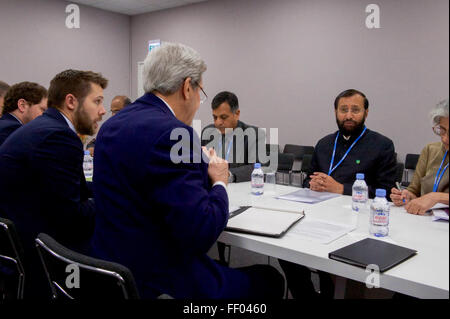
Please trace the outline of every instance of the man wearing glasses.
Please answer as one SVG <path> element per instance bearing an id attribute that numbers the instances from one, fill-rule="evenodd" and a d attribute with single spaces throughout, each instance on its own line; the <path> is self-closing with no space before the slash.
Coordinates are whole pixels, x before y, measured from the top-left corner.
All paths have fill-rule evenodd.
<path id="1" fill-rule="evenodd" d="M 305 182 L 304 187 L 308 187 L 312 190 L 322 192 L 329 192 L 347 195 L 352 195 L 352 186 L 356 178 L 356 173 L 364 173 L 369 190 L 369 196 L 374 197 L 376 188 L 386 189 L 389 197 L 389 191 L 395 184 L 396 160 L 393 142 L 389 138 L 369 129 L 364 125 L 369 111 L 369 101 L 363 93 L 353 89 L 349 89 L 339 94 L 336 98 L 334 103 L 336 120 L 338 127 L 338 131 L 323 138 L 317 143 L 312 160 L 312 169 L 313 173 Z"/>
<path id="2" fill-rule="evenodd" d="M 305 182 L 304 187 L 308 187 L 312 190 L 322 192 L 329 192 L 347 195 L 352 195 L 352 186 L 356 178 L 356 173 L 364 173 L 369 190 L 369 196 L 374 197 L 375 189 L 381 188 L 389 192 L 395 186 L 396 160 L 393 142 L 388 138 L 374 131 L 368 129 L 364 124 L 368 114 L 369 101 L 363 93 L 353 89 L 343 91 L 337 96 L 334 104 L 336 120 L 338 127 L 338 131 L 323 138 L 316 144 L 312 162 L 312 169 L 313 173 Z M 332 298 L 334 294 L 334 284 L 329 274 L 319 271 L 320 283 L 320 296 L 315 292 L 311 277 L 311 271 L 306 267 L 281 260 L 278 261 L 285 272 L 289 288 L 294 298 L 309 298 L 313 297 Z"/>
<path id="3" fill-rule="evenodd" d="M 130 99 L 126 96 L 115 96 L 112 101 L 111 104 L 111 116 L 113 116 L 119 112 L 121 110 L 128 105 L 132 103 Z M 96 140 L 96 138 L 94 138 L 87 144 L 86 148 L 90 153 L 92 157 L 94 155 L 94 151 Z"/>
<path id="4" fill-rule="evenodd" d="M 206 69 L 206 65 L 197 52 L 181 44 L 166 43 L 161 46 L 151 50 L 144 62 L 144 89 L 146 93 L 134 103 L 104 123 L 98 134 L 95 159 L 94 181 L 95 197 L 97 210 L 95 231 L 92 241 L 92 256 L 117 262 L 129 268 L 133 273 L 140 295 L 144 299 L 154 298 L 162 294 L 168 294 L 177 299 L 224 299 L 255 298 L 267 299 L 282 298 L 284 290 L 284 279 L 276 269 L 268 265 L 256 265 L 239 269 L 224 267 L 208 257 L 207 253 L 227 225 L 229 204 L 226 188 L 228 181 L 228 162 L 218 157 L 213 149 L 202 151 L 199 138 L 191 126 L 195 115 L 204 99 L 202 76 Z"/>

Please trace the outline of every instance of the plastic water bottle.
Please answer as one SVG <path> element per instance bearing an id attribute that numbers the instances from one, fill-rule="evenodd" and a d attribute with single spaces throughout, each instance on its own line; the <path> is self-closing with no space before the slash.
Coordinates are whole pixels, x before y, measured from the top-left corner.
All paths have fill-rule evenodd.
<path id="1" fill-rule="evenodd" d="M 83 169 L 85 177 L 86 178 L 92 178 L 93 174 L 93 159 L 88 150 L 87 150 L 85 151 L 84 152 Z"/>
<path id="2" fill-rule="evenodd" d="M 376 189 L 376 196 L 371 205 L 369 223 L 369 228 L 371 234 L 377 237 L 386 237 L 389 233 L 389 221 L 390 207 L 388 202 L 386 199 L 386 190 L 382 189 Z"/>
<path id="3" fill-rule="evenodd" d="M 356 180 L 353 185 L 352 190 L 352 210 L 356 212 L 360 212 L 364 211 L 367 207 L 368 195 L 368 187 L 365 181 L 364 180 L 365 175 L 361 173 L 357 173 L 359 174 L 356 174 Z"/>
<path id="4" fill-rule="evenodd" d="M 264 191 L 264 174 L 260 163 L 255 163 L 254 165 L 254 169 L 251 175 L 251 184 L 252 194 L 257 195 L 262 195 Z"/>

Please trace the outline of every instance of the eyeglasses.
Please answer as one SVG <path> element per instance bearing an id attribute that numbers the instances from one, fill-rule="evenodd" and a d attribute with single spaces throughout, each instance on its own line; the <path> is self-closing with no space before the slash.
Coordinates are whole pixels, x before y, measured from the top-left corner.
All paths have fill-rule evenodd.
<path id="1" fill-rule="evenodd" d="M 444 128 L 439 125 L 437 125 L 432 128 L 434 133 L 437 135 L 442 137 L 446 135 L 448 136 L 448 131 Z"/>
<path id="2" fill-rule="evenodd" d="M 362 112 L 364 110 L 361 108 L 355 108 L 357 107 L 349 109 L 348 107 L 340 107 L 342 108 L 338 108 L 338 112 L 342 114 L 346 114 L 350 111 L 352 114 L 356 115 Z"/>
<path id="3" fill-rule="evenodd" d="M 198 84 L 198 85 L 202 92 L 204 96 L 202 98 L 201 96 L 200 103 L 201 104 L 202 104 L 206 101 L 208 97 L 207 95 L 201 86 Z"/>

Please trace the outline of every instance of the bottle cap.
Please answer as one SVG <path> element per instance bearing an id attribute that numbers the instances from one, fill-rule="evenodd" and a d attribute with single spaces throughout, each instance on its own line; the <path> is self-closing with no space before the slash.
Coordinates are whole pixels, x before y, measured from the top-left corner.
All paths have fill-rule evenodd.
<path id="1" fill-rule="evenodd" d="M 356 179 L 359 180 L 364 180 L 365 176 L 363 173 L 357 173 L 356 175 Z"/>
<path id="2" fill-rule="evenodd" d="M 376 197 L 386 197 L 386 190 L 384 189 L 376 189 Z"/>
<path id="3" fill-rule="evenodd" d="M 259 163 L 255 163 L 254 166 L 254 168 L 261 168 L 261 164 Z"/>
<path id="4" fill-rule="evenodd" d="M 87 150 L 85 150 L 84 153 L 84 155 L 90 155 L 90 152 Z"/>

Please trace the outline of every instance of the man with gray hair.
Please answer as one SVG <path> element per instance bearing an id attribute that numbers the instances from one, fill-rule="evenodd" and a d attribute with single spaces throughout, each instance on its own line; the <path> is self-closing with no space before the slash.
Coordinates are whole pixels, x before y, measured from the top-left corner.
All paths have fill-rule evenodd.
<path id="1" fill-rule="evenodd" d="M 226 186 L 228 181 L 228 163 L 217 156 L 214 150 L 202 150 L 199 139 L 191 126 L 195 113 L 206 97 L 203 87 L 202 75 L 206 70 L 206 65 L 197 52 L 184 45 L 167 43 L 149 53 L 144 64 L 144 87 L 146 94 L 103 124 L 98 135 L 95 156 L 94 184 L 97 212 L 95 233 L 91 243 L 93 256 L 123 264 L 133 272 L 141 297 L 154 298 L 161 294 L 168 294 L 178 299 L 225 298 L 282 298 L 284 281 L 278 270 L 266 265 L 251 266 L 244 269 L 232 269 L 220 265 L 208 257 L 207 253 L 226 226 L 229 214 Z"/>
<path id="2" fill-rule="evenodd" d="M 4 104 L 4 98 L 10 86 L 6 83 L 2 81 L 0 81 L 0 117 L 2 116 L 2 112 Z"/>

